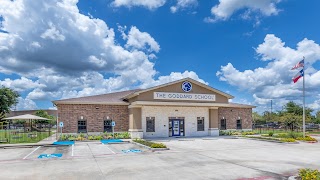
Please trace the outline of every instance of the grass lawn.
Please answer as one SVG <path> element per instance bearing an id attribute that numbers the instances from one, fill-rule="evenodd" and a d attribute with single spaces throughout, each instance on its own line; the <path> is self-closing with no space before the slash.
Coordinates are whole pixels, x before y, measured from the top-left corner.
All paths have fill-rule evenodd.
<path id="1" fill-rule="evenodd" d="M 15 130 L 7 130 L 9 131 L 4 130 L 0 130 L 0 142 L 3 143 L 8 143 L 12 144 L 19 143 L 35 143 L 40 141 L 48 137 L 49 136 L 49 132 L 35 132 L 37 131 L 25 133 L 21 131 Z M 51 134 L 52 136 L 52 133 Z M 4 142 L 5 141 L 7 142 Z"/>

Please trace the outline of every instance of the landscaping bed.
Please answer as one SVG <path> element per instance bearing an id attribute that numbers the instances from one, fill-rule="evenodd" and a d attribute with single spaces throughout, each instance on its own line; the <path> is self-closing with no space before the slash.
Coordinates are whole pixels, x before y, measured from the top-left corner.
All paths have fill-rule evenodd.
<path id="1" fill-rule="evenodd" d="M 134 143 L 138 145 L 141 145 L 145 147 L 146 148 L 153 150 L 169 150 L 165 144 L 161 143 L 156 143 L 151 141 L 147 141 L 142 139 L 134 139 L 133 142 Z"/>
<path id="2" fill-rule="evenodd" d="M 297 143 L 297 141 L 301 141 L 305 142 L 314 143 L 318 142 L 317 139 L 307 135 L 308 136 L 303 137 L 303 134 L 299 132 L 287 132 L 275 133 L 272 131 L 266 132 L 266 134 L 257 134 L 257 132 L 251 131 L 220 131 L 220 135 L 228 135 L 241 137 L 259 140 L 267 141 L 271 142 L 290 143 Z"/>
<path id="3" fill-rule="evenodd" d="M 114 133 L 114 138 L 112 133 L 103 133 L 96 135 L 90 135 L 81 133 L 79 134 L 62 134 L 59 139 L 61 141 L 88 141 L 95 140 L 112 139 L 130 139 L 130 133 L 126 132 L 121 132 L 123 133 Z"/>

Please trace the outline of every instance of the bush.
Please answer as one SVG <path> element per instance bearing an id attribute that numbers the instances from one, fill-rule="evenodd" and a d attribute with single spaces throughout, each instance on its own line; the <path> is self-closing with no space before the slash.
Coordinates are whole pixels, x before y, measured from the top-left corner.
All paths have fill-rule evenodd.
<path id="1" fill-rule="evenodd" d="M 273 132 L 269 132 L 268 134 L 271 138 L 272 137 L 274 133 Z"/>
<path id="2" fill-rule="evenodd" d="M 255 135 L 255 132 L 251 131 L 245 131 L 247 132 L 242 132 L 242 135 Z"/>
<path id="3" fill-rule="evenodd" d="M 320 178 L 320 172 L 318 170 L 304 169 L 300 169 L 299 171 L 299 175 L 302 180 L 319 180 Z"/>
<path id="4" fill-rule="evenodd" d="M 153 143 L 153 145 L 152 143 L 150 147 L 153 148 L 167 148 L 166 145 L 165 145 L 161 143 Z"/>
<path id="5" fill-rule="evenodd" d="M 281 142 L 295 142 L 297 141 L 293 138 L 285 138 L 281 139 Z"/>
<path id="6" fill-rule="evenodd" d="M 141 139 L 134 139 L 133 141 L 137 143 L 139 143 L 147 146 L 153 148 L 167 148 L 166 145 L 165 145 L 161 143 L 155 143 L 150 141 L 146 141 Z"/>
<path id="7" fill-rule="evenodd" d="M 306 138 L 300 137 L 298 137 L 297 140 L 306 141 L 313 141 L 317 142 L 317 139 L 314 138 L 309 136 L 304 137 Z"/>
<path id="8" fill-rule="evenodd" d="M 303 137 L 303 134 L 301 133 L 299 133 L 291 131 L 292 132 L 290 132 L 287 134 L 288 138 L 292 138 L 295 139 L 299 137 Z"/>

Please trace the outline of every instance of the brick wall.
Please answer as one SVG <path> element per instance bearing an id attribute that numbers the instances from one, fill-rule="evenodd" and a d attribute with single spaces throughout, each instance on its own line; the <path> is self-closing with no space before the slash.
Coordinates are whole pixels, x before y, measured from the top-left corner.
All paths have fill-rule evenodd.
<path id="1" fill-rule="evenodd" d="M 220 121 L 223 117 L 226 119 L 227 129 L 235 129 L 237 128 L 236 124 L 236 120 L 237 120 L 239 116 L 241 120 L 242 118 L 242 129 L 252 129 L 252 109 L 250 108 L 219 108 L 218 110 L 219 128 L 220 130 Z"/>
<path id="2" fill-rule="evenodd" d="M 104 105 L 82 104 L 57 104 L 59 121 L 64 123 L 63 133 L 77 133 L 78 129 L 78 120 L 81 120 L 80 117 L 83 116 L 83 120 L 87 120 L 87 132 L 103 132 L 104 128 L 104 120 L 107 120 L 107 116 L 114 121 L 115 121 L 116 125 L 114 130 L 115 132 L 128 131 L 129 127 L 129 113 L 128 106 L 124 105 Z"/>

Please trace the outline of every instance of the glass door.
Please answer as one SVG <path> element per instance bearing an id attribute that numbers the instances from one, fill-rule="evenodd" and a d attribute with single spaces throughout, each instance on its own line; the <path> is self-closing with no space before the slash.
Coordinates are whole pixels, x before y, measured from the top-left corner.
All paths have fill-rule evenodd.
<path id="1" fill-rule="evenodd" d="M 180 136 L 180 120 L 172 120 L 173 125 L 172 126 L 173 129 L 172 134 L 173 132 L 172 136 Z"/>

